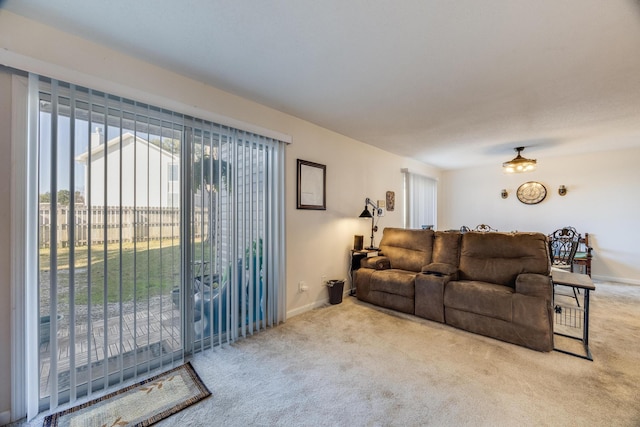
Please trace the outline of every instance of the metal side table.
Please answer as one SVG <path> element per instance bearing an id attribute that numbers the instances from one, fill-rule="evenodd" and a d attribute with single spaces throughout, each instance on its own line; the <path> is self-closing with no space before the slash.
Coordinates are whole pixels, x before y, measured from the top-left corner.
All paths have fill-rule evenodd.
<path id="1" fill-rule="evenodd" d="M 589 303 L 590 291 L 595 291 L 595 287 L 590 277 L 585 274 L 580 274 L 563 271 L 552 270 L 552 280 L 554 287 L 554 309 L 556 318 L 554 322 L 554 330 L 556 323 L 566 326 L 576 328 L 582 327 L 582 337 L 575 336 L 554 331 L 554 335 L 560 336 L 581 341 L 584 347 L 586 355 L 584 355 L 560 349 L 554 347 L 554 350 L 589 360 L 594 361 L 588 345 L 589 322 Z M 570 287 L 575 291 L 584 291 L 584 299 L 583 306 L 569 306 L 555 303 L 555 289 L 557 285 Z"/>

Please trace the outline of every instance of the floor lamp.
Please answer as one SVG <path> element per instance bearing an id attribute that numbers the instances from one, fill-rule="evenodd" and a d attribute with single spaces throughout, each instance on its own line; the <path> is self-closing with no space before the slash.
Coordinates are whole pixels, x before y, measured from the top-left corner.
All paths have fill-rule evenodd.
<path id="1" fill-rule="evenodd" d="M 362 212 L 359 216 L 361 218 L 371 218 L 371 241 L 370 246 L 364 249 L 372 250 L 377 248 L 374 247 L 374 234 L 378 229 L 377 225 L 373 222 L 375 221 L 375 216 L 369 211 L 368 206 L 371 205 L 373 209 L 372 208 L 373 213 L 377 215 L 377 216 L 381 216 L 382 210 L 378 205 L 373 203 L 370 198 L 366 198 L 364 210 Z"/>

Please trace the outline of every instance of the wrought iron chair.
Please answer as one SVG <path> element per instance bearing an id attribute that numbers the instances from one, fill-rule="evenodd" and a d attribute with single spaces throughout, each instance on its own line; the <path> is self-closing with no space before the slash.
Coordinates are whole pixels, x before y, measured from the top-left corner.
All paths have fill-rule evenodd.
<path id="1" fill-rule="evenodd" d="M 548 235 L 549 241 L 549 245 L 552 267 L 572 271 L 573 267 L 573 261 L 578 247 L 580 236 L 573 227 L 566 227 L 559 229 Z"/>
<path id="2" fill-rule="evenodd" d="M 593 248 L 589 245 L 589 233 L 585 233 L 584 237 L 580 237 L 577 250 L 574 256 L 573 265 L 584 266 L 584 273 L 591 277 L 591 261 L 593 256 L 592 253 Z"/>
<path id="3" fill-rule="evenodd" d="M 497 232 L 498 230 L 493 228 L 490 226 L 486 224 L 480 224 L 475 227 L 474 231 L 485 232 Z"/>
<path id="4" fill-rule="evenodd" d="M 573 227 L 563 227 L 548 235 L 549 250 L 551 263 L 552 268 L 573 272 L 574 258 L 579 244 L 580 236 Z M 578 305 L 580 306 L 575 287 L 573 290 L 573 295 Z"/>

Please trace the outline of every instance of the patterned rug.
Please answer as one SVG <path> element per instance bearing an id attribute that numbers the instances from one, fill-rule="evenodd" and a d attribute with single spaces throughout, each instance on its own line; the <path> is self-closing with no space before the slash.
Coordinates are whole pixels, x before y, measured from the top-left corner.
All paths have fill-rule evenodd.
<path id="1" fill-rule="evenodd" d="M 170 416 L 211 395 L 189 362 L 171 370 L 89 402 L 48 416 L 44 420 L 43 427 L 61 427 L 72 426 L 77 427 L 148 426 Z"/>

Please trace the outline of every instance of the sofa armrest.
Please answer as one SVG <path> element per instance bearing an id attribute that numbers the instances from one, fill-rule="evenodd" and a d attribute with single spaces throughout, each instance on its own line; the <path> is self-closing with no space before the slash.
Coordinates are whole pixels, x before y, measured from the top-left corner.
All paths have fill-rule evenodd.
<path id="1" fill-rule="evenodd" d="M 525 295 L 543 298 L 548 301 L 552 301 L 553 293 L 553 289 L 551 277 L 547 275 L 528 273 L 522 273 L 516 277 L 516 288 L 515 286 L 516 293 L 524 294 Z"/>
<path id="2" fill-rule="evenodd" d="M 445 322 L 444 305 L 444 291 L 447 284 L 451 279 L 451 275 L 423 273 L 416 276 L 415 281 L 415 296 L 414 300 L 416 316 L 443 323 Z"/>
<path id="3" fill-rule="evenodd" d="M 368 268 L 378 270 L 383 270 L 391 268 L 390 261 L 387 257 L 383 256 L 376 256 L 374 257 L 369 257 L 361 259 L 361 268 Z"/>
<path id="4" fill-rule="evenodd" d="M 457 278 L 458 268 L 453 265 L 445 263 L 432 263 L 422 267 L 421 272 L 424 274 L 439 276 L 447 276 L 455 281 Z"/>

